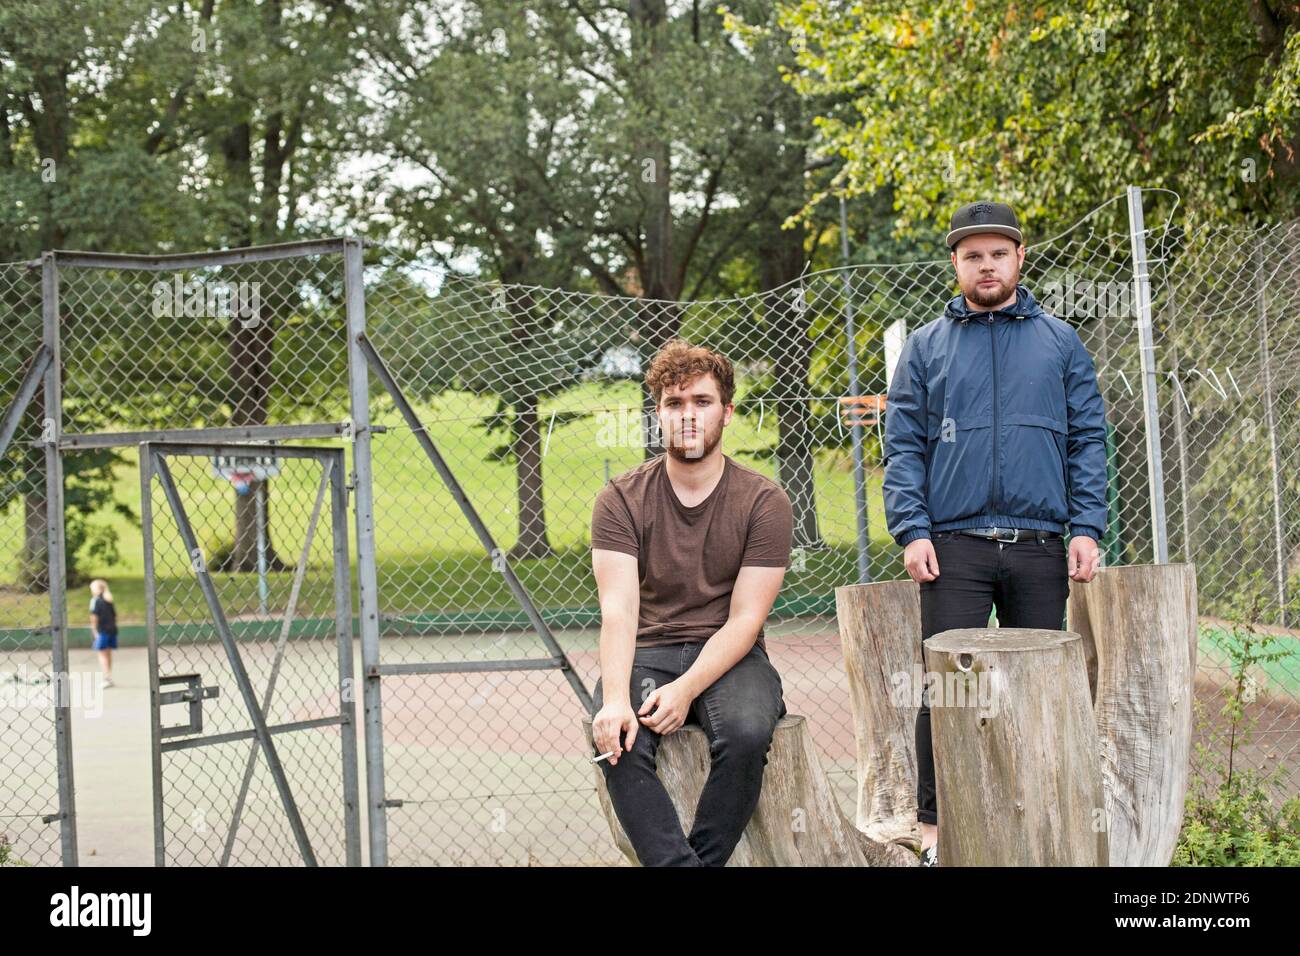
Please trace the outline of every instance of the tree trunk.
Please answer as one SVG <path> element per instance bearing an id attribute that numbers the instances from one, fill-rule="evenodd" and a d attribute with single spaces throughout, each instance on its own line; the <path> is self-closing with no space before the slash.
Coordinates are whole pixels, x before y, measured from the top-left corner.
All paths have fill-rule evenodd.
<path id="1" fill-rule="evenodd" d="M 634 147 L 632 170 L 643 207 L 644 250 L 638 267 L 642 295 L 646 300 L 638 314 L 643 370 L 658 349 L 679 330 L 680 310 L 672 304 L 680 295 L 671 206 L 671 177 L 669 144 L 662 137 L 653 95 L 663 87 L 660 72 L 663 68 L 668 12 L 665 0 L 629 0 L 628 11 L 637 74 L 645 111 L 643 133 Z M 661 441 L 655 441 L 656 421 L 655 402 L 643 381 L 642 394 L 644 456 L 647 460 L 665 452 Z"/>
<path id="2" fill-rule="evenodd" d="M 516 481 L 519 513 L 518 520 L 518 538 L 507 556 L 512 559 L 552 557 L 554 553 L 548 542 L 543 499 L 541 441 L 537 409 L 538 401 L 535 395 L 528 395 L 516 401 L 511 425 L 516 466 Z"/>
<path id="3" fill-rule="evenodd" d="M 808 383 L 811 364 L 812 342 L 809 336 L 809 309 L 800 289 L 789 284 L 802 274 L 805 259 L 803 229 L 781 230 L 779 220 L 770 220 L 768 237 L 760 244 L 760 276 L 764 294 L 764 311 L 774 349 L 774 372 L 778 429 L 777 457 L 779 482 L 790 497 L 794 522 L 793 544 L 797 547 L 824 548 L 818 528 L 813 464 L 811 415 Z"/>
<path id="4" fill-rule="evenodd" d="M 231 426 L 262 426 L 268 423 L 274 341 L 278 308 L 288 308 L 291 298 L 283 288 L 277 288 L 278 267 L 272 262 L 267 269 L 255 269 L 252 276 L 264 286 L 259 296 L 259 311 L 251 323 L 246 316 L 233 317 L 228 324 L 228 354 L 232 408 Z M 252 171 L 252 108 L 229 127 L 219 147 L 228 169 L 230 186 L 246 203 L 242 240 L 246 246 L 277 239 L 280 203 L 279 188 L 292 145 L 282 141 L 283 112 L 274 109 L 268 114 L 263 139 L 260 188 L 254 181 Z M 254 482 L 248 495 L 235 497 L 235 537 L 229 563 L 221 570 L 244 573 L 257 571 L 257 523 L 256 500 L 260 482 Z M 289 567 L 276 555 L 271 534 L 269 497 L 267 493 L 262 517 L 268 570 L 283 571 Z M 263 11 L 267 33 L 277 32 L 282 18 L 279 3 L 269 3 Z"/>
<path id="5" fill-rule="evenodd" d="M 654 355 L 662 346 L 680 331 L 681 309 L 676 303 L 657 301 L 641 302 L 638 312 L 639 327 L 638 332 L 641 341 L 642 363 L 643 372 L 647 370 Z M 644 458 L 648 460 L 665 452 L 662 436 L 658 434 L 656 404 L 649 388 L 643 377 L 642 386 L 642 414 L 644 449 Z"/>
<path id="6" fill-rule="evenodd" d="M 229 357 L 234 405 L 230 424 L 238 426 L 259 426 L 267 424 L 271 381 L 272 350 L 274 335 L 272 308 L 264 297 L 256 321 L 246 328 L 237 317 L 229 322 Z M 271 528 L 269 482 L 253 481 L 248 494 L 235 497 L 235 532 L 231 557 L 222 571 L 241 573 L 257 572 L 257 495 L 263 492 L 259 485 L 268 484 L 262 515 L 268 570 L 281 571 L 287 567 L 276 553 L 272 543 Z"/>
<path id="7" fill-rule="evenodd" d="M 920 848 L 916 793 L 917 771 L 915 728 L 924 671 L 921 648 L 919 588 L 911 579 L 836 587 L 836 610 L 853 711 L 857 749 L 857 828 L 880 842 L 899 841 Z"/>
<path id="8" fill-rule="evenodd" d="M 824 549 L 817 521 L 809 379 L 813 344 L 809 336 L 812 310 L 801 287 L 793 284 L 803 274 L 807 261 L 805 225 L 782 229 L 786 216 L 802 208 L 806 200 L 805 182 L 806 150 L 803 145 L 813 138 L 804 110 L 804 102 L 785 82 L 775 84 L 773 108 L 764 111 L 760 123 L 771 138 L 783 129 L 789 138 L 771 159 L 778 180 L 776 194 L 762 208 L 762 224 L 757 243 L 761 289 L 765 294 L 764 309 L 773 348 L 778 434 L 777 456 L 780 482 L 791 499 L 794 522 L 794 546 Z"/>
<path id="9" fill-rule="evenodd" d="M 19 559 L 16 584 L 19 589 L 34 594 L 48 592 L 50 583 L 47 529 L 48 525 L 48 499 L 44 492 L 43 470 L 40 489 L 28 492 L 23 497 L 24 527 L 24 543 Z"/>
<path id="10" fill-rule="evenodd" d="M 1081 636 L 1070 632 L 1015 628 L 947 630 L 925 641 L 927 663 L 940 677 L 929 691 L 939 814 L 938 855 L 941 866 L 1107 866 L 1108 856 L 1105 810 L 1097 728 L 1090 702 Z"/>
<path id="11" fill-rule="evenodd" d="M 49 502 L 44 455 L 41 449 L 27 446 L 24 452 L 29 490 L 23 494 L 23 541 L 15 583 L 21 589 L 31 593 L 47 593 L 50 585 L 50 574 L 48 548 Z M 43 384 L 33 396 L 13 441 L 17 444 L 35 436 L 24 430 L 33 427 L 39 430 L 45 415 L 45 394 Z"/>
<path id="12" fill-rule="evenodd" d="M 878 842 L 854 828 L 843 812 L 820 764 L 805 717 L 788 715 L 778 722 L 768 757 L 759 804 L 727 866 L 917 866 L 919 861 L 911 851 L 899 844 Z M 702 727 L 686 725 L 662 740 L 657 756 L 657 770 L 675 806 L 685 832 L 689 832 L 710 765 L 709 745 Z M 633 864 L 639 863 L 609 799 L 602 767 L 594 766 L 599 800 L 618 848 Z M 592 743 L 590 718 L 582 721 L 588 744 Z"/>
<path id="13" fill-rule="evenodd" d="M 1197 598 L 1195 567 L 1189 564 L 1105 567 L 1090 584 L 1072 584 L 1068 608 L 1070 628 L 1082 636 L 1099 737 L 1111 866 L 1167 866 L 1173 856 L 1181 826 L 1187 785 L 1192 727 L 1193 678 L 1196 670 Z"/>
<path id="14" fill-rule="evenodd" d="M 72 64 L 65 61 L 33 70 L 33 83 L 40 96 L 41 110 L 27 116 L 40 160 L 52 160 L 55 179 L 44 192 L 47 202 L 41 213 L 38 230 L 39 249 L 44 250 L 64 249 L 67 232 L 56 211 L 56 200 L 71 177 L 69 146 L 74 140 L 74 125 L 68 98 L 68 78 Z M 24 497 L 24 542 L 17 579 L 18 586 L 35 593 L 46 593 L 50 585 L 47 531 L 49 520 L 49 498 L 45 486 L 45 472 L 43 463 L 28 474 L 40 473 L 39 481 Z M 44 387 L 38 389 L 29 408 L 29 413 L 38 425 L 45 418 Z M 75 555 L 66 555 L 70 570 Z M 43 462 L 43 456 L 37 455 L 35 460 Z"/>
<path id="15" fill-rule="evenodd" d="M 538 418 L 539 394 L 525 376 L 512 378 L 504 385 L 502 397 L 513 409 L 511 424 L 511 447 L 516 467 L 516 494 L 518 509 L 518 529 L 516 543 L 509 549 L 508 558 L 515 559 L 552 557 L 554 552 L 549 544 L 545 515 L 540 426 Z M 527 264 L 532 258 L 532 249 L 515 253 L 508 267 L 502 269 L 507 309 L 510 318 L 509 339 L 517 357 L 527 364 L 527 356 L 535 354 L 544 333 L 545 324 L 537 309 L 531 290 L 517 284 L 526 277 Z"/>

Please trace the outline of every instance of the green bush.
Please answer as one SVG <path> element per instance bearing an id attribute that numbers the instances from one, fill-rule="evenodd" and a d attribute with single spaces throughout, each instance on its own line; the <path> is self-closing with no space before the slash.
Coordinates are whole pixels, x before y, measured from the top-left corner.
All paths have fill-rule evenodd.
<path id="1" fill-rule="evenodd" d="M 1252 771 L 1238 772 L 1210 798 L 1190 798 L 1185 809 L 1183 826 L 1171 866 L 1300 866 L 1300 797 L 1292 797 L 1286 801 L 1280 811 L 1273 806 L 1264 780 Z"/>
<path id="2" fill-rule="evenodd" d="M 13 855 L 13 845 L 6 834 L 0 832 L 0 867 L 7 866 L 28 866 L 28 864 L 19 858 Z"/>
<path id="3" fill-rule="evenodd" d="M 1300 866 L 1300 796 L 1288 797 L 1279 810 L 1271 801 L 1271 793 L 1285 784 L 1284 767 L 1277 767 L 1270 775 L 1239 767 L 1239 749 L 1249 741 L 1255 724 L 1246 707 L 1257 691 L 1249 670 L 1255 665 L 1280 659 L 1286 652 L 1272 649 L 1278 638 L 1273 634 L 1257 630 L 1262 600 L 1257 594 L 1243 610 L 1233 612 L 1231 636 L 1216 641 L 1232 662 L 1233 680 L 1225 692 L 1220 714 L 1227 719 L 1226 729 L 1216 729 L 1206 717 L 1204 703 L 1195 701 L 1200 740 L 1196 744 L 1196 758 L 1180 835 L 1171 866 Z"/>

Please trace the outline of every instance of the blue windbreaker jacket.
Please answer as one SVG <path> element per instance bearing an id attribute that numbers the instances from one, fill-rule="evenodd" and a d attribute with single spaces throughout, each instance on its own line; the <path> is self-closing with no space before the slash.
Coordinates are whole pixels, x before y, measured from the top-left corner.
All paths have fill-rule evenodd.
<path id="1" fill-rule="evenodd" d="M 1073 326 L 1043 311 L 1025 286 L 1018 284 L 1016 303 L 1005 310 L 972 311 L 961 294 L 949 302 L 943 314 L 907 337 L 887 396 L 884 448 L 884 504 L 889 532 L 900 546 L 936 531 L 991 526 L 1060 531 L 1101 539 L 1107 523 L 1107 477 L 1105 413 L 1092 361 Z"/>

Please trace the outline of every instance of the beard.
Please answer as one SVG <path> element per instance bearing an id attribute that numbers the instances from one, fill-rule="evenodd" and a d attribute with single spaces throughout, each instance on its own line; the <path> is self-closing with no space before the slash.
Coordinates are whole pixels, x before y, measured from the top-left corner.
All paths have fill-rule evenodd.
<path id="1" fill-rule="evenodd" d="M 984 308 L 993 308 L 1007 300 L 1014 292 L 1016 278 L 1011 284 L 996 279 L 998 285 L 994 287 L 982 288 L 977 284 L 964 294 L 977 305 Z"/>
<path id="2" fill-rule="evenodd" d="M 711 436 L 705 431 L 697 431 L 697 435 L 702 435 L 704 439 L 703 447 L 697 453 L 693 447 L 682 444 L 673 444 L 672 439 L 665 445 L 667 453 L 679 462 L 692 462 L 702 460 L 710 455 L 720 442 L 722 431 L 720 427 L 717 432 Z"/>

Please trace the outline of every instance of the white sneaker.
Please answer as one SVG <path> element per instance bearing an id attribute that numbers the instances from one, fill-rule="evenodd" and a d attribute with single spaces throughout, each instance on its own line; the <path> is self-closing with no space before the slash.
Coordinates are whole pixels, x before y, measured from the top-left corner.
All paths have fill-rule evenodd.
<path id="1" fill-rule="evenodd" d="M 926 867 L 933 867 L 938 865 L 937 860 L 937 845 L 933 845 L 921 852 L 921 866 Z"/>
<path id="2" fill-rule="evenodd" d="M 110 678 L 104 678 L 102 685 L 105 688 L 114 686 L 114 681 Z"/>

